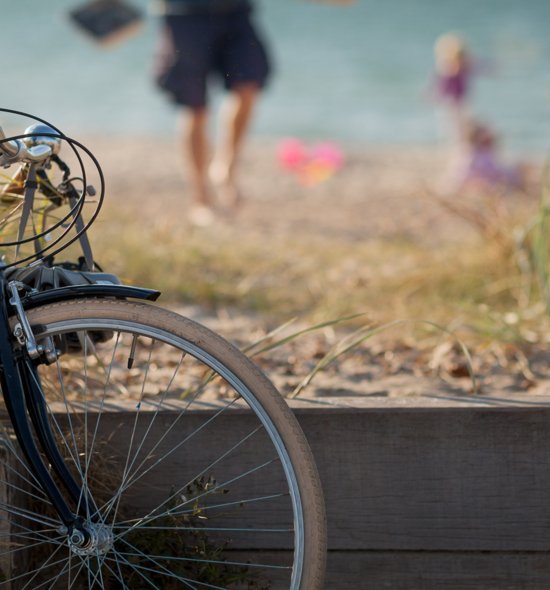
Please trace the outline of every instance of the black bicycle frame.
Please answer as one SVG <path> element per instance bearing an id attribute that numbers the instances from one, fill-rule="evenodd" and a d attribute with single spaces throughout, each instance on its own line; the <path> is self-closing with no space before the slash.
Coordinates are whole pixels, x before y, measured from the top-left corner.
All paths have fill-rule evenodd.
<path id="1" fill-rule="evenodd" d="M 97 509 L 92 500 L 72 476 L 60 452 L 48 418 L 46 403 L 36 368 L 35 361 L 30 358 L 24 345 L 17 342 L 9 324 L 10 308 L 7 281 L 2 268 L 0 268 L 0 385 L 8 413 L 19 445 L 40 487 L 48 497 L 68 531 L 77 528 L 87 535 L 87 531 L 81 526 L 85 519 L 96 520 Z M 84 285 L 51 290 L 30 295 L 22 300 L 29 308 L 49 302 L 92 296 L 125 297 L 153 300 L 160 294 L 156 291 L 116 285 Z M 76 507 L 76 511 L 72 510 L 64 495 L 52 477 L 51 470 L 56 475 Z"/>
<path id="2" fill-rule="evenodd" d="M 47 421 L 40 419 L 40 415 L 45 415 L 44 401 L 41 393 L 24 394 L 30 383 L 26 370 L 26 364 L 31 360 L 26 358 L 26 351 L 16 343 L 9 324 L 7 285 L 3 270 L 0 269 L 0 385 L 8 413 L 13 426 L 18 442 L 35 478 L 53 505 L 64 525 L 69 529 L 73 528 L 78 518 L 69 507 L 63 495 L 56 484 L 37 447 L 29 422 L 29 416 L 39 440 L 55 440 Z M 51 447 L 43 449 L 53 469 L 64 462 L 55 444 Z M 74 487 L 71 494 L 81 498 L 81 491 L 71 475 L 69 487 Z M 28 412 L 28 406 L 32 396 L 33 403 L 39 398 L 37 406 L 42 405 L 42 410 Z"/>

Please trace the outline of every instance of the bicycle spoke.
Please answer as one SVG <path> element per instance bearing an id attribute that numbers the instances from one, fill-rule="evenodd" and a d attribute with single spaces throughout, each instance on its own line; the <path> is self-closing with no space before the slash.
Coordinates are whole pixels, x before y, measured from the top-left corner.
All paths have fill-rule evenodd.
<path id="1" fill-rule="evenodd" d="M 5 469 L 14 474 L 32 487 L 37 491 L 43 494 L 43 491 L 38 480 L 27 464 L 23 457 L 20 456 L 19 451 L 9 440 L 10 435 L 6 433 L 2 437 L 2 444 L 6 446 L 10 453 L 10 456 L 16 459 L 18 465 L 29 475 L 30 479 L 24 476 L 21 472 L 16 470 L 11 464 L 5 461 L 2 463 Z"/>
<path id="2" fill-rule="evenodd" d="M 98 434 L 100 419 L 102 415 L 102 410 L 104 409 L 108 385 L 109 385 L 112 368 L 120 340 L 120 333 L 117 333 L 116 341 L 112 351 L 111 362 L 108 368 L 106 378 L 106 382 L 103 388 L 103 393 L 98 411 L 98 417 L 95 424 L 95 427 L 87 458 L 85 469 L 86 475 L 89 471 L 90 463 L 93 456 L 93 452 Z"/>
<path id="3" fill-rule="evenodd" d="M 7 532 L 0 535 L 0 547 L 12 546 L 12 545 L 17 547 L 25 541 L 33 541 L 38 540 L 41 542 L 52 540 L 52 544 L 61 544 L 54 539 L 47 535 L 56 532 L 45 529 L 41 531 L 35 531 L 31 529 L 25 529 L 25 532 Z M 6 556 L 11 550 L 0 554 L 0 556 Z M 9 522 L 14 527 L 14 523 Z"/>
<path id="4" fill-rule="evenodd" d="M 54 423 L 64 445 L 74 465 L 82 479 L 83 475 L 82 469 L 80 463 L 77 458 L 78 456 L 78 449 L 74 435 L 74 429 L 72 423 L 72 417 L 70 412 L 61 369 L 58 358 L 56 364 L 60 388 L 60 394 L 66 409 L 66 414 L 69 425 L 69 430 L 73 440 L 74 454 L 54 414 L 50 414 L 51 419 Z M 36 376 L 33 370 L 29 366 L 28 371 L 36 386 L 42 395 L 44 395 L 41 385 Z M 43 403 L 47 402 L 43 396 Z"/>
<path id="5" fill-rule="evenodd" d="M 124 489 L 124 485 L 129 471 L 129 466 L 130 456 L 134 442 L 134 439 L 138 422 L 140 417 L 141 405 L 143 400 L 146 382 L 149 371 L 151 358 L 155 342 L 153 339 L 151 342 L 146 369 L 143 376 L 140 395 L 139 396 L 139 401 L 136 407 L 136 411 L 131 435 L 129 440 L 128 451 L 125 464 L 123 469 L 122 478 L 120 486 L 120 489 Z M 118 492 L 116 503 L 114 506 L 113 522 L 116 518 L 122 494 Z M 111 508 L 104 516 L 105 520 L 109 517 L 109 513 L 113 509 Z"/>
<path id="6" fill-rule="evenodd" d="M 54 413 L 50 412 L 50 417 L 58 434 L 63 446 L 66 450 L 78 474 L 81 483 L 80 490 L 80 495 L 78 499 L 78 503 L 76 512 L 78 513 L 80 508 L 83 497 L 90 498 L 85 481 L 85 477 L 81 463 L 78 458 L 79 454 L 77 442 L 70 409 L 70 404 L 67 398 L 62 372 L 58 358 L 56 364 L 58 377 L 60 385 L 60 392 L 66 410 L 66 414 L 68 422 L 70 436 L 72 440 L 73 450 L 70 444 Z M 44 395 L 40 382 L 38 381 L 34 372 L 30 371 L 33 379 L 41 394 Z M 86 505 L 88 508 L 88 501 Z"/>
<path id="7" fill-rule="evenodd" d="M 168 577 L 173 578 L 181 582 L 191 590 L 196 590 L 196 588 L 189 583 L 194 581 L 177 575 L 164 566 L 149 555 L 144 553 L 131 545 L 136 551 L 133 555 L 135 556 L 141 557 L 152 563 L 156 569 L 151 569 L 141 565 L 132 564 L 133 569 L 137 568 L 156 573 L 157 575 L 160 570 Z M 133 556 L 129 553 L 124 553 L 117 550 L 116 555 L 124 560 L 128 564 L 132 563 L 124 558 L 125 555 Z"/>
<path id="8" fill-rule="evenodd" d="M 212 422 L 236 402 L 236 400 L 233 400 L 221 409 L 192 433 L 186 437 L 173 447 L 166 453 L 158 459 L 144 471 L 134 477 L 128 480 L 125 487 L 120 489 L 118 493 L 119 494 L 123 493 L 153 469 L 165 460 L 166 458 L 174 453 L 190 440 L 203 430 Z M 168 432 L 167 430 L 149 454 L 140 464 L 134 473 L 138 473 L 138 471 L 144 464 L 147 459 L 151 456 L 150 453 L 157 449 L 163 439 L 167 436 Z M 169 431 L 173 428 L 175 424 L 182 416 L 181 413 L 170 427 Z"/>
<path id="9" fill-rule="evenodd" d="M 161 504 L 156 508 L 158 509 L 165 505 L 170 503 L 173 499 L 177 497 L 194 481 L 204 475 L 223 460 L 232 454 L 236 450 L 255 435 L 256 433 L 260 431 L 262 427 L 258 426 L 254 430 L 244 437 L 228 450 L 219 457 L 204 468 L 197 474 L 191 478 L 182 486 L 177 491 L 173 493 Z M 193 434 L 197 432 L 196 430 Z"/>
<path id="10" fill-rule="evenodd" d="M 272 464 L 276 459 L 272 459 L 245 472 L 198 495 L 186 500 L 173 508 L 176 510 L 181 506 L 187 505 L 215 492 L 216 491 L 244 478 Z M 152 517 L 150 513 L 140 521 L 139 520 L 136 524 L 129 528 L 127 532 L 139 527 L 140 527 L 154 519 L 159 517 L 156 515 Z M 165 515 L 169 515 L 171 510 L 167 510 Z M 121 537 L 120 536 L 114 539 Z"/>
<path id="11" fill-rule="evenodd" d="M 68 583 L 68 590 L 70 590 L 73 586 L 73 585 L 77 583 L 81 573 L 86 566 L 84 560 L 81 560 L 81 564 L 73 579 L 73 581 Z"/>
<path id="12" fill-rule="evenodd" d="M 88 389 L 88 338 L 85 338 L 83 347 L 84 382 L 82 388 L 84 395 L 84 425 L 83 429 L 84 445 L 84 452 L 85 462 L 88 455 L 88 400 L 85 393 Z M 77 508 L 77 514 L 80 508 L 82 499 L 86 493 L 87 497 L 92 497 L 89 488 L 88 475 L 88 471 L 86 468 L 83 475 L 82 489 Z"/>
<path id="13" fill-rule="evenodd" d="M 11 527 L 15 527 L 24 532 L 14 532 L 12 531 L 1 534 L 0 538 L 6 538 L 10 540 L 14 538 L 19 539 L 27 539 L 32 540 L 39 539 L 43 542 L 46 542 L 55 545 L 64 544 L 58 539 L 62 539 L 65 537 L 59 534 L 58 529 L 52 529 L 34 530 L 10 519 L 4 519 Z M 48 536 L 48 534 L 56 533 L 60 536 L 54 537 Z"/>
<path id="14" fill-rule="evenodd" d="M 59 525 L 59 523 L 54 520 L 49 518 L 44 515 L 40 515 L 40 518 L 36 513 L 22 508 L 18 508 L 8 504 L 4 503 L 0 503 L 0 508 L 10 514 L 23 517 L 29 520 L 37 523 L 43 525 Z"/>
<path id="15" fill-rule="evenodd" d="M 52 563 L 49 562 L 61 548 L 62 546 L 61 544 L 50 556 L 47 561 L 42 564 L 36 568 L 32 570 L 11 578 L 7 582 L 11 583 L 22 578 L 24 578 L 32 574 L 34 574 L 32 578 L 21 590 L 25 590 L 30 582 L 32 582 L 38 573 L 60 564 L 66 561 L 66 558 L 61 559 Z"/>
<path id="16" fill-rule="evenodd" d="M 100 587 L 100 588 L 104 588 L 105 587 L 103 577 L 102 559 L 98 556 L 94 556 L 96 557 L 97 565 L 97 573 L 94 582 L 99 579 Z"/>
<path id="17" fill-rule="evenodd" d="M 125 469 L 121 484 L 121 488 L 123 488 L 126 482 L 130 472 L 134 465 L 138 457 L 149 434 L 153 427 L 161 407 L 168 393 L 171 389 L 173 383 L 182 365 L 183 361 L 186 356 L 184 351 L 181 355 L 176 367 L 167 385 L 164 389 L 159 402 L 156 403 L 156 408 L 154 413 L 150 418 L 148 426 L 139 446 L 134 453 L 134 457 L 130 465 Z M 148 371 L 146 371 L 144 377 L 141 395 L 140 396 L 140 408 L 143 401 L 145 382 Z M 131 346 L 135 346 L 135 341 L 133 341 Z M 185 413 L 184 409 L 181 413 Z"/>
<path id="18" fill-rule="evenodd" d="M 185 531 L 226 532 L 259 533 L 288 533 L 294 530 L 291 528 L 274 528 L 228 527 L 191 526 L 173 525 L 175 526 L 140 526 L 140 530 L 144 531 Z M 174 516 L 171 512 L 169 516 Z"/>
<path id="19" fill-rule="evenodd" d="M 20 494 L 24 494 L 29 497 L 39 501 L 40 502 L 48 502 L 48 501 L 45 495 L 39 496 L 33 493 L 28 490 L 7 481 L 0 479 L 0 486 L 13 490 Z"/>
<path id="20" fill-rule="evenodd" d="M 209 512 L 214 509 L 232 507 L 243 506 L 252 503 L 277 499 L 290 496 L 288 492 L 275 494 L 249 499 L 238 500 L 234 501 L 210 505 L 208 507 Z M 154 516 L 156 517 L 148 522 L 152 522 L 157 519 L 170 515 L 171 516 L 182 516 L 187 514 L 191 514 L 195 511 L 194 507 L 190 509 L 180 510 L 175 510 L 171 509 L 168 511 Z M 138 521 L 140 519 L 132 519 L 134 520 L 121 521 L 113 526 L 113 529 L 123 528 L 127 528 L 130 523 Z"/>
<path id="21" fill-rule="evenodd" d="M 119 552 L 119 554 L 131 556 L 140 556 L 145 557 L 156 565 L 160 565 L 157 560 L 162 560 L 175 562 L 179 561 L 221 565 L 228 565 L 244 567 L 251 567 L 265 569 L 289 570 L 290 566 L 275 565 L 269 564 L 264 564 L 249 562 L 241 562 L 226 560 L 207 559 L 192 557 L 173 556 L 145 554 L 137 549 L 136 547 L 124 539 L 120 539 L 123 543 L 134 549 L 135 553 L 127 552 Z"/>
<path id="22" fill-rule="evenodd" d="M 55 585 L 58 580 L 67 573 L 70 575 L 70 571 L 72 567 L 71 564 L 70 554 L 69 557 L 65 562 L 65 564 L 59 572 L 55 578 L 52 578 L 43 582 L 37 586 L 33 586 L 32 590 L 37 590 L 47 585 L 47 589 L 55 588 Z"/>
<path id="23" fill-rule="evenodd" d="M 104 563 L 104 565 L 111 573 L 121 585 L 122 589 L 123 590 L 127 589 L 128 588 L 125 581 L 118 562 L 117 560 L 113 560 L 115 561 L 118 572 L 119 573 L 115 572 L 107 562 L 109 560 L 105 559 L 103 563 Z"/>
<path id="24" fill-rule="evenodd" d="M 149 586 L 157 590 L 163 590 L 157 586 L 148 578 L 139 570 L 149 571 L 158 575 L 158 571 L 142 567 L 143 566 L 137 566 L 133 564 L 126 559 L 119 553 L 116 554 L 122 561 L 139 575 L 143 579 L 149 584 Z M 175 577 L 170 571 L 169 577 Z"/>

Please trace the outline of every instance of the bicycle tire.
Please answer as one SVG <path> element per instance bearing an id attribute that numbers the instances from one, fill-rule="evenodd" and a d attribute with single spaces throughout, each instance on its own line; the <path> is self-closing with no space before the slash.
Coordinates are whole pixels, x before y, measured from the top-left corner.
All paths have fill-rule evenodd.
<path id="1" fill-rule="evenodd" d="M 6 547 L 0 554 L 5 579 L 0 588 L 180 588 L 201 590 L 209 588 L 318 590 L 322 589 L 326 550 L 326 528 L 321 486 L 309 446 L 293 414 L 266 376 L 241 352 L 205 327 L 174 313 L 146 303 L 101 299 L 85 299 L 47 305 L 27 312 L 39 343 L 52 339 L 63 353 L 53 365 L 38 367 L 51 425 L 74 476 L 88 489 L 97 509 L 84 516 L 93 532 L 93 542 L 85 550 L 72 544 L 26 466 L 5 419 L 0 474 L 5 489 L 0 505 L 5 514 L 0 524 L 0 534 Z"/>

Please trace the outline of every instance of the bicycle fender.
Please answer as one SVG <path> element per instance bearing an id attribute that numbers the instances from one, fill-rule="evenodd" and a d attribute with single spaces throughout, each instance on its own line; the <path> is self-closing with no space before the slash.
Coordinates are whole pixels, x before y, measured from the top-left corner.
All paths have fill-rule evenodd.
<path id="1" fill-rule="evenodd" d="M 77 285 L 45 290 L 38 292 L 31 292 L 22 297 L 21 301 L 25 309 L 30 309 L 39 306 L 73 299 L 84 298 L 99 298 L 138 299 L 152 301 L 156 301 L 160 295 L 159 291 L 143 288 L 123 285 L 105 284 L 88 284 L 86 285 Z"/>

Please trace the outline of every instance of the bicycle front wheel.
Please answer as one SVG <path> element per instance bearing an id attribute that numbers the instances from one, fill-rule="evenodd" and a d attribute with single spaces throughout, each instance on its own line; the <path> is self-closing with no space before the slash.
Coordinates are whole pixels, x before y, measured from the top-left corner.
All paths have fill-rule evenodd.
<path id="1" fill-rule="evenodd" d="M 70 470 L 82 488 L 83 497 L 74 501 L 73 509 L 82 515 L 91 537 L 85 546 L 73 542 L 27 467 L 8 424 L 4 426 L 1 478 L 5 491 L 0 502 L 4 512 L 0 533 L 4 548 L 0 553 L 5 588 L 209 589 L 262 589 L 321 590 L 325 559 L 325 521 L 321 490 L 309 447 L 293 415 L 267 378 L 239 351 L 209 330 L 176 314 L 144 303 L 89 299 L 49 305 L 29 311 L 28 316 L 39 343 L 53 343 L 61 353 L 57 362 L 39 366 L 36 373 L 44 393 L 51 428 Z"/>

